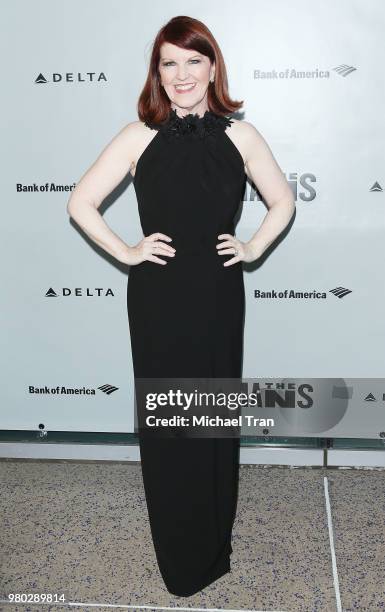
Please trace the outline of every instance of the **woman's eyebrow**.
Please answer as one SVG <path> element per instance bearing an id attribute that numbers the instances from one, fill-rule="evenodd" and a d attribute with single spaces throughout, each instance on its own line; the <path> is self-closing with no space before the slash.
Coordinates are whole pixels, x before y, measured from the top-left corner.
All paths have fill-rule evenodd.
<path id="1" fill-rule="evenodd" d="M 187 57 L 187 62 L 190 58 L 191 59 L 194 57 L 202 57 L 202 55 L 200 54 L 196 54 L 192 56 L 191 55 L 188 59 Z M 175 61 L 171 58 L 163 57 L 159 58 L 163 61 L 164 60 L 170 60 Z"/>

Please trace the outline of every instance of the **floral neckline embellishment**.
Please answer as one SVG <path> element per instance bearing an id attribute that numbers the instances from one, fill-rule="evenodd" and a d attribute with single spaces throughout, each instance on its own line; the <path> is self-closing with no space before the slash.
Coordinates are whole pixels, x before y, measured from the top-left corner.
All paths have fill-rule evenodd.
<path id="1" fill-rule="evenodd" d="M 178 138 L 189 135 L 195 138 L 202 138 L 221 129 L 223 130 L 234 122 L 231 119 L 217 114 L 210 110 L 206 110 L 202 118 L 196 113 L 191 113 L 182 117 L 178 116 L 175 109 L 170 109 L 169 117 L 164 123 L 160 124 L 145 122 L 148 127 L 161 131 L 168 138 Z"/>

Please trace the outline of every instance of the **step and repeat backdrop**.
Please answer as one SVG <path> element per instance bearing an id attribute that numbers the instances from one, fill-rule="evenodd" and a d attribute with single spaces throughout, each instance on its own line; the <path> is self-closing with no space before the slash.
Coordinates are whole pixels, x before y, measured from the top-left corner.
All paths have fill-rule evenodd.
<path id="1" fill-rule="evenodd" d="M 95 245 L 68 215 L 66 208 L 72 189 L 109 141 L 128 123 L 137 120 L 136 104 L 146 76 L 152 42 L 159 29 L 172 17 L 182 13 L 202 20 L 217 38 L 226 62 L 231 97 L 245 102 L 238 118 L 251 122 L 267 140 L 292 189 L 296 203 L 295 220 L 266 256 L 244 267 L 246 302 L 243 372 L 245 379 L 300 392 L 290 396 L 290 409 L 278 408 L 276 426 L 267 430 L 273 435 L 381 438 L 384 434 L 385 377 L 384 257 L 385 253 L 384 144 L 384 35 L 385 7 L 382 1 L 327 0 L 321 3 L 250 0 L 213 2 L 168 0 L 164 3 L 96 0 L 58 2 L 17 0 L 3 4 L 2 35 L 2 224 L 0 245 L 2 264 L 2 391 L 0 429 L 7 430 L 134 432 L 134 384 L 126 301 L 128 269 Z M 131 246 L 142 238 L 134 188 L 129 174 L 99 208 L 109 227 Z M 235 231 L 239 240 L 249 240 L 268 212 L 255 185 L 247 181 Z"/>

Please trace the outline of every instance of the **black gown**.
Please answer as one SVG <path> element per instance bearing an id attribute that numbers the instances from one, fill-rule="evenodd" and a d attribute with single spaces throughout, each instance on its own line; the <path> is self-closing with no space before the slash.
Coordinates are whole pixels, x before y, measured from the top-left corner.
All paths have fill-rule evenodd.
<path id="1" fill-rule="evenodd" d="M 222 266 L 232 255 L 219 255 L 216 246 L 222 233 L 234 234 L 234 218 L 243 197 L 245 177 L 243 158 L 225 130 L 233 124 L 230 119 L 207 110 L 203 116 L 193 113 L 181 118 L 171 109 L 164 124 L 145 124 L 157 132 L 138 160 L 134 180 L 141 226 L 145 236 L 159 231 L 171 237 L 176 253 L 174 257 L 157 255 L 168 263 L 164 265 L 148 261 L 130 267 L 127 290 L 127 303 L 134 374 L 135 378 L 158 377 L 241 377 L 245 302 L 242 263 Z M 146 438 L 139 434 L 142 473 L 152 537 L 160 573 L 169 592 L 181 596 L 190 596 L 230 571 L 231 537 L 237 502 L 239 467 L 239 438 Z"/>

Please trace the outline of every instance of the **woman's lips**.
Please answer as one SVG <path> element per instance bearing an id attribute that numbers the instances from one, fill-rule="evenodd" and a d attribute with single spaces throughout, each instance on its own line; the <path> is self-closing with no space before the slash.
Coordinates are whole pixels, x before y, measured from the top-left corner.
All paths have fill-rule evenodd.
<path id="1" fill-rule="evenodd" d="M 190 87 L 186 88 L 179 88 L 178 86 L 174 86 L 176 92 L 179 93 L 185 93 L 189 92 L 193 90 L 196 84 L 194 82 Z"/>

